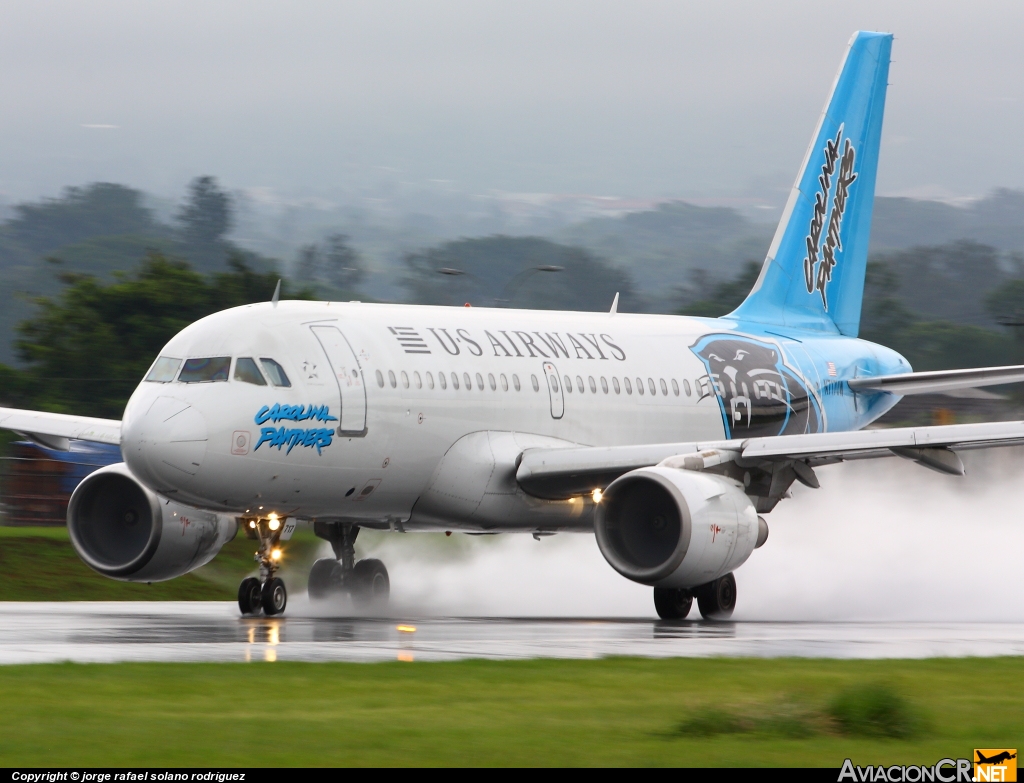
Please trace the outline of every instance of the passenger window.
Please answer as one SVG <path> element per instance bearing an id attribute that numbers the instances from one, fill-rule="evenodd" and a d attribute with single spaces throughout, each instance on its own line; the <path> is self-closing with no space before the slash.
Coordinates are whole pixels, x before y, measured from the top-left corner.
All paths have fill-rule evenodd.
<path id="1" fill-rule="evenodd" d="M 588 379 L 589 385 L 592 393 L 596 393 L 597 389 L 595 380 L 593 376 L 589 376 Z"/>
<path id="2" fill-rule="evenodd" d="M 616 394 L 620 394 L 620 385 L 617 377 L 613 376 L 612 381 L 614 391 Z"/>
<path id="3" fill-rule="evenodd" d="M 476 373 L 475 378 L 476 376 L 477 386 L 479 390 L 484 390 L 484 384 L 482 376 L 480 373 Z"/>
<path id="4" fill-rule="evenodd" d="M 496 391 L 497 387 L 496 381 L 494 375 L 489 373 L 488 376 L 488 380 L 490 387 L 492 391 Z"/>
<path id="5" fill-rule="evenodd" d="M 678 397 L 680 393 L 679 386 L 676 380 L 672 378 L 671 383 L 674 395 Z"/>
<path id="6" fill-rule="evenodd" d="M 688 380 L 684 378 L 683 383 L 683 389 L 687 397 L 691 396 L 691 386 Z"/>
<path id="7" fill-rule="evenodd" d="M 657 391 L 656 390 L 656 386 L 653 378 L 648 377 L 648 388 L 652 396 L 656 396 Z"/>
<path id="8" fill-rule="evenodd" d="M 549 378 L 551 389 L 554 393 L 558 393 L 559 389 L 557 376 L 553 375 L 550 375 Z"/>
<path id="9" fill-rule="evenodd" d="M 243 357 L 236 360 L 234 375 L 234 379 L 240 381 L 260 386 L 268 385 L 259 370 L 254 359 L 247 357 Z"/>
<path id="10" fill-rule="evenodd" d="M 628 377 L 624 377 L 623 381 L 625 388 L 627 394 L 632 395 L 632 388 L 630 380 Z"/>
<path id="11" fill-rule="evenodd" d="M 447 386 L 447 383 L 445 375 L 443 372 L 439 372 L 438 379 L 439 383 L 442 390 L 446 390 Z"/>
<path id="12" fill-rule="evenodd" d="M 408 389 L 409 387 L 409 378 L 406 371 L 401 371 L 400 376 L 401 374 L 401 379 L 403 388 Z"/>
<path id="13" fill-rule="evenodd" d="M 570 377 L 567 375 L 563 377 L 564 387 L 567 393 L 571 393 L 573 390 L 571 381 Z"/>
<path id="14" fill-rule="evenodd" d="M 576 387 L 580 393 L 583 393 L 585 390 L 583 381 L 581 376 L 577 376 L 576 381 Z"/>
<path id="15" fill-rule="evenodd" d="M 422 381 L 420 373 L 416 370 L 413 375 L 416 389 L 422 389 Z"/>
<path id="16" fill-rule="evenodd" d="M 145 380 L 151 382 L 166 383 L 172 381 L 181 363 L 182 360 L 168 357 L 159 357 L 153 365 Z"/>
<path id="17" fill-rule="evenodd" d="M 376 379 L 379 387 L 382 388 L 384 387 L 384 379 L 381 371 L 378 369 L 376 372 Z"/>
<path id="18" fill-rule="evenodd" d="M 426 380 L 428 389 L 434 389 L 434 380 L 431 372 L 427 371 L 426 374 Z M 443 380 L 443 375 L 442 378 Z"/>
<path id="19" fill-rule="evenodd" d="M 644 395 L 645 393 L 644 385 L 642 379 L 638 377 L 636 380 L 636 385 L 637 391 L 639 395 Z"/>
<path id="20" fill-rule="evenodd" d="M 397 382 L 396 377 L 393 371 L 389 369 L 388 374 L 388 378 L 391 388 L 397 388 Z"/>
<path id="21" fill-rule="evenodd" d="M 508 382 L 506 377 L 504 374 L 500 374 L 500 380 L 501 386 L 503 391 L 508 391 Z"/>
<path id="22" fill-rule="evenodd" d="M 472 390 L 472 381 L 469 374 L 466 372 L 463 373 L 463 378 L 466 390 Z"/>
<path id="23" fill-rule="evenodd" d="M 459 379 L 457 373 L 453 372 L 452 371 L 451 376 L 452 385 L 455 390 L 459 390 Z"/>
<path id="24" fill-rule="evenodd" d="M 666 382 L 664 379 L 659 379 L 660 387 L 663 395 L 668 396 L 668 390 Z"/>
<path id="25" fill-rule="evenodd" d="M 282 366 L 274 360 L 266 357 L 261 357 L 260 360 L 264 371 L 274 386 L 289 388 L 291 384 Z"/>
<path id="26" fill-rule="evenodd" d="M 230 357 L 215 357 L 211 358 L 192 358 L 185 361 L 178 378 L 179 382 L 187 383 L 208 382 L 227 381 L 231 362 Z"/>
<path id="27" fill-rule="evenodd" d="M 609 390 L 608 384 L 606 379 L 603 375 L 600 380 L 603 393 L 608 394 Z"/>

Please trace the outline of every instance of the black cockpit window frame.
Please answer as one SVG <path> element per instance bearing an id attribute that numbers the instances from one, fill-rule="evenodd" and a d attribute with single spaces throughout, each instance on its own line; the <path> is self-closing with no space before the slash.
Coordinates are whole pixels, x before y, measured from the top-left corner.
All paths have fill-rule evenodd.
<path id="1" fill-rule="evenodd" d="M 260 357 L 260 362 L 266 375 L 274 386 L 278 387 L 287 388 L 291 388 L 291 383 L 284 369 L 280 363 L 269 357 Z"/>
<path id="2" fill-rule="evenodd" d="M 224 382 L 228 381 L 231 367 L 231 357 L 216 356 L 212 357 L 197 357 L 187 358 L 183 363 L 178 375 L 178 382 L 185 383 L 197 383 Z"/>
<path id="3" fill-rule="evenodd" d="M 267 382 L 260 370 L 254 358 L 250 357 L 240 357 L 236 360 L 233 375 L 234 380 L 258 386 L 267 386 Z"/>

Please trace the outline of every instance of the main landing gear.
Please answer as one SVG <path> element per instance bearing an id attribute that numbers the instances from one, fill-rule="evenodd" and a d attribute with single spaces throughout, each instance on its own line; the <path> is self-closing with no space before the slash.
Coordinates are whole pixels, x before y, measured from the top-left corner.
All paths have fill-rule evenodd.
<path id="1" fill-rule="evenodd" d="M 726 620 L 732 615 L 736 601 L 736 584 L 733 574 L 729 573 L 713 581 L 695 588 L 654 588 L 654 601 L 659 617 L 668 620 L 683 620 L 690 612 L 694 598 L 697 599 L 699 611 L 703 618 L 713 620 Z"/>
<path id="2" fill-rule="evenodd" d="M 283 580 L 276 575 L 280 565 L 281 551 L 278 545 L 286 521 L 272 514 L 265 518 L 243 519 L 247 535 L 259 539 L 259 548 L 254 558 L 259 564 L 259 578 L 249 577 L 241 582 L 238 592 L 238 604 L 243 615 L 252 615 L 259 614 L 261 610 L 267 617 L 283 613 L 287 604 L 287 591 Z"/>
<path id="3" fill-rule="evenodd" d="M 355 561 L 354 544 L 360 528 L 356 524 L 336 522 L 332 523 L 317 521 L 314 526 L 316 535 L 330 542 L 336 559 L 324 558 L 316 561 L 311 570 L 308 583 L 308 596 L 313 601 L 324 601 L 334 599 L 348 593 L 357 607 L 378 610 L 385 608 L 389 600 L 390 584 L 387 569 L 380 560 L 374 559 Z"/>

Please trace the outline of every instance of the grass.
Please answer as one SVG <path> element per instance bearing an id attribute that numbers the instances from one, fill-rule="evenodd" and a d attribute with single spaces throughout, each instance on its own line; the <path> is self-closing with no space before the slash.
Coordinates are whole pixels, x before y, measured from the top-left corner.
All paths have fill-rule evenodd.
<path id="1" fill-rule="evenodd" d="M 71 545 L 66 528 L 0 527 L 0 572 L 5 575 L 0 581 L 0 601 L 56 601 L 79 600 L 103 601 L 178 600 L 236 600 L 239 581 L 245 576 L 256 571 L 253 556 L 258 545 L 240 533 L 207 565 L 179 578 L 149 585 L 116 581 L 95 573 L 80 560 Z M 285 546 L 287 562 L 283 575 L 292 592 L 304 591 L 309 566 L 320 543 L 310 532 L 298 532 Z"/>
<path id="2" fill-rule="evenodd" d="M 350 664 L 329 663 L 41 665 L 0 667 L 0 766 L 211 765 L 782 765 L 839 767 L 846 756 L 858 764 L 931 764 L 943 757 L 968 757 L 974 747 L 1020 747 L 1024 742 L 1024 658 L 854 661 L 775 659 L 618 659 L 587 661 L 544 660 L 493 662 Z M 928 718 L 913 732 L 877 728 L 879 708 L 884 715 L 914 714 Z M 859 715 L 876 716 L 870 732 L 856 728 Z"/>

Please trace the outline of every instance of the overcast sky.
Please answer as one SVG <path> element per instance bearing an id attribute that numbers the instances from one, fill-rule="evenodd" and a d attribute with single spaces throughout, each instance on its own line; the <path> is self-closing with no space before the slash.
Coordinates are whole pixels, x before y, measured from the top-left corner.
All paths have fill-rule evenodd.
<path id="1" fill-rule="evenodd" d="M 351 2 L 137 2 L 6 2 L 0 3 L 0 195 L 7 200 L 56 194 L 62 186 L 96 180 L 118 181 L 175 197 L 193 175 L 214 174 L 231 188 L 267 188 L 290 196 L 333 195 L 382 175 L 417 184 L 446 179 L 460 191 L 556 192 L 639 197 L 743 198 L 772 192 L 791 183 L 847 41 L 856 28 L 896 33 L 878 184 L 881 194 L 957 197 L 979 195 L 997 186 L 1024 187 L 1024 153 L 1021 149 L 1024 3 L 1016 2 L 694 2 L 530 2 Z"/>

